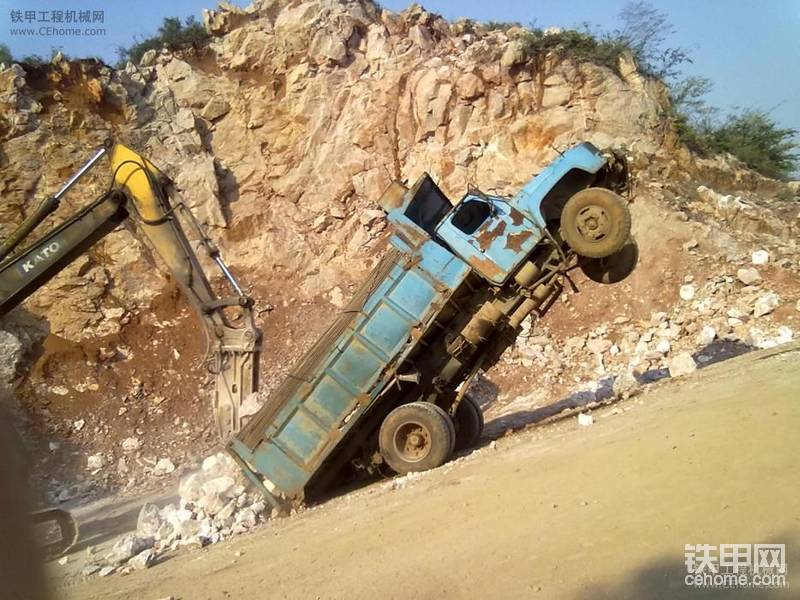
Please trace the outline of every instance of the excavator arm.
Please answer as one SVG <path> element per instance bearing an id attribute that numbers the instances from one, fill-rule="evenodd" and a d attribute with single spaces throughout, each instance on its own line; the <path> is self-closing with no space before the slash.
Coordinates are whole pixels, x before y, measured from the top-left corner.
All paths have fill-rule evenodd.
<path id="1" fill-rule="evenodd" d="M 56 195 L 45 200 L 0 247 L 0 315 L 5 314 L 53 277 L 79 255 L 123 222 L 128 221 L 144 236 L 166 265 L 198 313 L 214 348 L 214 370 L 216 381 L 212 405 L 218 431 L 223 442 L 242 427 L 242 405 L 257 389 L 258 359 L 261 337 L 254 321 L 252 299 L 244 293 L 224 262 L 217 247 L 201 228 L 188 208 L 179 197 L 171 180 L 150 162 L 132 150 L 120 144 L 107 143 Z M 64 194 L 105 155 L 110 159 L 114 179 L 109 191 L 65 221 L 16 253 L 12 253 L 48 215 L 54 212 Z M 214 292 L 182 225 L 182 221 L 194 230 L 199 243 L 220 269 L 234 291 L 233 296 L 220 298 Z M 230 306 L 242 311 L 241 326 L 233 326 L 224 312 Z"/>

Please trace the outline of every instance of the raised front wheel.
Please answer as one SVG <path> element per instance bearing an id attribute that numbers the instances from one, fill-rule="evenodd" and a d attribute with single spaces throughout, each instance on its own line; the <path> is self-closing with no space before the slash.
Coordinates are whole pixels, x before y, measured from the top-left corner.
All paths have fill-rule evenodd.
<path id="1" fill-rule="evenodd" d="M 440 466 L 450 458 L 454 444 L 454 429 L 448 415 L 436 405 L 425 402 L 413 402 L 396 407 L 384 420 L 379 431 L 379 445 L 381 454 L 388 465 L 399 474 L 426 470 Z"/>
<path id="2" fill-rule="evenodd" d="M 631 215 L 626 201 L 616 193 L 604 188 L 587 188 L 573 195 L 566 203 L 562 212 L 560 221 L 562 237 L 575 252 L 583 257 L 598 258 L 609 256 L 621 250 L 629 237 L 631 226 Z"/>

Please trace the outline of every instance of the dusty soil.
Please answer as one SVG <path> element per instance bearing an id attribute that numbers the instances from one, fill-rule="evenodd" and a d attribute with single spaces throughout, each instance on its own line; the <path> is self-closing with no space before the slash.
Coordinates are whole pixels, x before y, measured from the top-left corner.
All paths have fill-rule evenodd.
<path id="1" fill-rule="evenodd" d="M 795 598 L 800 581 L 800 503 L 796 462 L 800 441 L 796 434 L 800 424 L 800 343 L 757 352 L 700 370 L 690 377 L 651 384 L 643 395 L 594 412 L 595 424 L 580 428 L 573 417 L 531 427 L 433 471 L 369 486 L 292 517 L 272 522 L 257 531 L 202 550 L 184 551 L 141 573 L 83 581 L 77 573 L 85 560 L 85 545 L 64 566 L 50 565 L 58 597 L 71 599 L 150 598 L 410 598 L 469 597 L 616 598 Z M 684 543 L 757 543 L 762 541 L 787 544 L 789 590 L 743 591 L 741 595 L 724 590 L 700 592 L 685 587 Z M 107 507 L 93 516 L 85 513 L 84 531 L 92 531 L 102 518 L 121 529 L 136 511 L 128 507 L 111 513 Z"/>

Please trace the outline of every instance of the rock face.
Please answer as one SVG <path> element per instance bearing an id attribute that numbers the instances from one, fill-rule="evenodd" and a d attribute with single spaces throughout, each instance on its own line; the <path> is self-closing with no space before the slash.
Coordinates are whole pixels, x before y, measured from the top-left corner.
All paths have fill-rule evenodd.
<path id="1" fill-rule="evenodd" d="M 564 147 L 584 138 L 601 147 L 636 145 L 654 152 L 663 139 L 665 98 L 662 86 L 639 75 L 631 65 L 623 65 L 621 77 L 605 67 L 552 57 L 534 63 L 521 54 L 513 31 L 466 30 L 416 6 L 396 15 L 364 0 L 317 0 L 306 2 L 262 2 L 245 11 L 228 5 L 205 16 L 213 36 L 209 51 L 200 58 L 149 53 L 141 63 L 116 72 L 96 62 L 57 62 L 27 75 L 18 65 L 0 73 L 0 141 L 6 161 L 0 179 L 4 200 L 0 220 L 7 229 L 33 208 L 34 200 L 54 191 L 108 134 L 143 152 L 171 176 L 202 223 L 216 230 L 232 266 L 272 277 L 295 273 L 303 296 L 310 298 L 356 278 L 371 265 L 379 230 L 360 219 L 391 179 L 413 180 L 427 169 L 448 194 L 458 197 L 472 184 L 496 192 L 512 192 Z M 108 237 L 28 302 L 31 311 L 47 316 L 53 333 L 74 341 L 112 335 L 162 290 L 167 278 L 147 266 L 147 252 L 130 233 L 122 229 Z M 109 175 L 99 168 L 51 221 L 98 195 Z M 32 77 L 48 79 L 48 93 L 31 86 Z M 83 93 L 82 105 L 70 98 Z"/>

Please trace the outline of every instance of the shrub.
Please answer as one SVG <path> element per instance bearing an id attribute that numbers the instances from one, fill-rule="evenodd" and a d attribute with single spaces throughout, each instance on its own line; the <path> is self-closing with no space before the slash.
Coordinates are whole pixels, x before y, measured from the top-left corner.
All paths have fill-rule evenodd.
<path id="1" fill-rule="evenodd" d="M 747 109 L 730 115 L 721 123 L 710 128 L 701 138 L 706 152 L 713 153 L 729 152 L 750 167 L 766 176 L 780 179 L 789 177 L 792 172 L 800 166 L 800 155 L 796 151 L 798 147 L 794 139 L 799 132 L 795 129 L 779 127 L 767 113 L 759 110 Z"/>
<path id="2" fill-rule="evenodd" d="M 675 78 L 679 73 L 681 64 L 691 61 L 687 51 L 679 47 L 666 47 L 665 44 L 668 37 L 676 32 L 666 14 L 644 1 L 638 0 L 625 5 L 618 15 L 622 27 L 607 35 L 612 39 L 628 47 L 636 60 L 639 67 L 645 73 L 665 80 Z"/>
<path id="3" fill-rule="evenodd" d="M 184 23 L 177 17 L 166 17 L 159 28 L 157 35 L 137 41 L 130 47 L 121 47 L 116 50 L 122 64 L 128 61 L 138 63 L 146 52 L 150 50 L 158 50 L 166 48 L 172 51 L 186 49 L 200 50 L 210 36 L 203 26 L 191 15 Z"/>
<path id="4" fill-rule="evenodd" d="M 590 62 L 608 67 L 618 72 L 620 54 L 627 50 L 627 46 L 617 40 L 609 39 L 599 39 L 588 31 L 564 30 L 546 34 L 536 27 L 526 30 L 520 39 L 523 52 L 528 59 L 536 61 L 550 54 L 572 58 L 580 62 Z"/>

